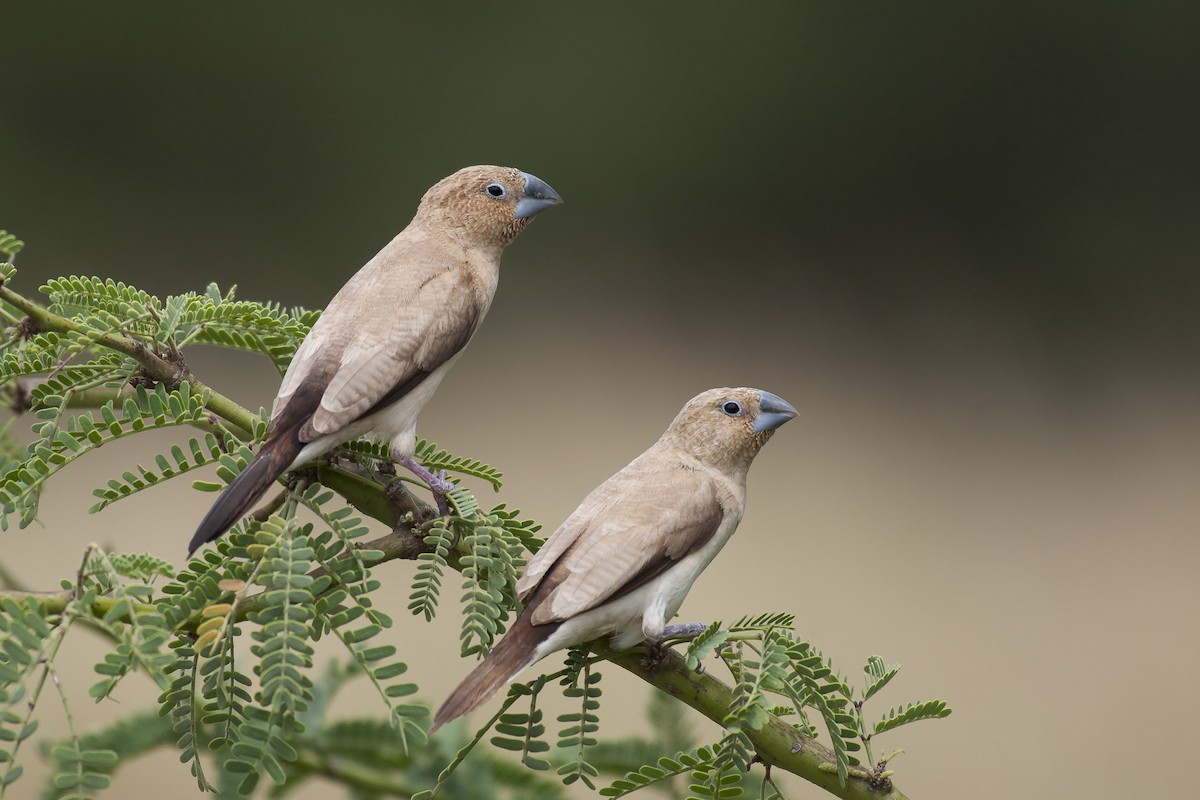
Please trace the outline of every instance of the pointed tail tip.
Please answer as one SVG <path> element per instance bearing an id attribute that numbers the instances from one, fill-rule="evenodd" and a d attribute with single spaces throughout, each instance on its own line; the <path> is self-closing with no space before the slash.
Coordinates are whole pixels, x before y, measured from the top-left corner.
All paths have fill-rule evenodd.
<path id="1" fill-rule="evenodd" d="M 217 500 L 214 505 L 202 520 L 188 544 L 187 559 L 191 559 L 199 549 L 209 542 L 215 540 L 225 533 L 257 499 L 257 495 L 249 498 L 231 496 L 236 485 L 236 481 Z M 230 513 L 230 505 L 236 516 Z"/>
<path id="2" fill-rule="evenodd" d="M 466 685 L 474 673 L 458 686 L 436 711 L 429 732 L 431 736 L 443 726 L 467 714 L 477 706 L 486 701 L 490 695 L 482 697 L 470 697 L 473 693 Z"/>
<path id="3" fill-rule="evenodd" d="M 485 661 L 456 687 L 436 711 L 429 732 L 430 736 L 445 725 L 459 719 L 487 701 L 506 681 L 479 689 L 480 668 L 487 667 L 489 662 Z M 486 675 L 495 671 L 490 667 L 482 671 Z"/>
<path id="4" fill-rule="evenodd" d="M 299 439 L 293 436 L 282 436 L 267 441 L 242 472 L 238 474 L 217 498 L 199 525 L 189 544 L 189 559 L 204 545 L 219 538 L 246 514 L 279 476 L 285 471 L 302 447 Z"/>
<path id="5" fill-rule="evenodd" d="M 519 673 L 537 660 L 536 647 L 559 627 L 558 623 L 535 627 L 528 623 L 528 614 L 522 614 L 484 660 L 475 667 L 454 689 L 435 713 L 433 724 L 430 730 L 431 735 L 444 725 L 477 709 L 510 683 Z"/>
<path id="6" fill-rule="evenodd" d="M 202 527 L 196 531 L 188 545 L 186 560 L 191 560 L 199 549 L 210 540 L 209 533 Z"/>
<path id="7" fill-rule="evenodd" d="M 429 731 L 431 735 L 444 725 L 467 714 L 486 702 L 502 687 L 522 669 L 524 664 L 511 665 L 502 663 L 502 659 L 495 658 L 497 651 L 493 650 L 492 654 L 482 662 L 465 678 L 460 682 L 436 711 L 433 723 Z"/>

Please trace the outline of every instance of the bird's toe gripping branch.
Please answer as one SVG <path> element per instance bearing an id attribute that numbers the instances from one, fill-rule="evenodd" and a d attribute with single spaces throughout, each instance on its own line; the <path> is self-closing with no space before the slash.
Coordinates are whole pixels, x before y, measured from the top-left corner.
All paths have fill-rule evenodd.
<path id="1" fill-rule="evenodd" d="M 641 664 L 648 672 L 657 672 L 666 662 L 669 656 L 669 640 L 675 640 L 688 641 L 698 636 L 706 630 L 707 624 L 697 622 L 666 626 L 658 636 L 645 638 L 646 651 L 641 657 Z"/>
<path id="2" fill-rule="evenodd" d="M 427 485 L 433 494 L 441 516 L 448 514 L 447 494 L 455 488 L 455 484 L 445 478 L 445 471 L 441 470 L 436 474 L 432 473 L 412 457 L 406 456 L 397 459 L 397 463 L 409 470 Z"/>

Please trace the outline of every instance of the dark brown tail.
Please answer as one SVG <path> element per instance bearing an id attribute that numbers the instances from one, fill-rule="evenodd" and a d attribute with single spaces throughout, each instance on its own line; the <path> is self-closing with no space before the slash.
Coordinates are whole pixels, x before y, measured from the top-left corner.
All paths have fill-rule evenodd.
<path id="1" fill-rule="evenodd" d="M 290 465 L 303 446 L 294 432 L 282 432 L 282 436 L 270 436 L 246 469 L 237 476 L 218 498 L 201 522 L 189 545 L 189 556 L 206 543 L 218 538 L 246 514 L 271 485 Z"/>
<path id="2" fill-rule="evenodd" d="M 528 607 L 487 657 L 459 684 L 436 712 L 430 734 L 445 724 L 468 713 L 484 703 L 534 661 L 537 647 L 559 628 L 559 623 L 534 626 L 528 622 L 529 612 Z"/>

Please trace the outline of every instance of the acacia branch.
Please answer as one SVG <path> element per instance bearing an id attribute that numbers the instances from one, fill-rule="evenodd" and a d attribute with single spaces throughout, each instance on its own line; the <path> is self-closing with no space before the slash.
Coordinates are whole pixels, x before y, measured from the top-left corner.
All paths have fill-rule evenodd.
<path id="1" fill-rule="evenodd" d="M 248 439 L 257 416 L 227 397 L 198 380 L 182 359 L 168 360 L 137 338 L 115 333 L 107 333 L 95 338 L 95 344 L 125 355 L 138 362 L 150 378 L 172 388 L 187 380 L 196 394 L 207 389 L 210 397 L 205 407 L 236 428 L 238 433 Z M 37 330 L 65 333 L 89 334 L 85 327 L 72 320 L 54 313 L 4 285 L 0 285 L 0 299 L 27 315 Z"/>
<path id="2" fill-rule="evenodd" d="M 840 786 L 836 773 L 827 771 L 828 766 L 837 762 L 833 752 L 815 739 L 804 736 L 784 719 L 768 713 L 768 722 L 760 729 L 743 731 L 754 746 L 759 758 L 766 764 L 802 777 L 838 797 L 847 800 L 905 800 L 906 796 L 892 785 L 886 792 L 873 788 L 866 779 L 852 775 L 844 786 Z M 720 726 L 733 702 L 733 691 L 728 685 L 707 673 L 699 673 L 688 668 L 685 657 L 674 651 L 668 651 L 666 657 L 650 668 L 643 664 L 643 654 L 637 651 L 612 652 L 606 641 L 591 645 L 592 651 L 695 709 Z"/>
<path id="3" fill-rule="evenodd" d="M 323 775 L 359 790 L 370 796 L 380 795 L 401 798 L 410 798 L 416 791 L 394 779 L 391 774 L 393 770 L 371 768 L 359 762 L 329 754 L 310 744 L 302 743 L 297 748 L 297 758 L 294 765 L 307 772 Z"/>
<path id="4" fill-rule="evenodd" d="M 893 787 L 885 793 L 871 787 L 867 780 L 853 775 L 843 787 L 827 765 L 835 763 L 834 754 L 817 740 L 802 735 L 796 728 L 780 717 L 769 715 L 767 724 L 759 730 L 745 732 L 764 763 L 796 775 L 845 800 L 905 800 L 905 795 Z M 711 675 L 690 670 L 683 656 L 671 650 L 651 668 L 644 663 L 640 651 L 613 652 L 604 642 L 596 642 L 590 648 L 603 658 L 692 707 L 717 724 L 721 725 L 733 702 L 733 688 Z M 411 560 L 429 550 L 407 514 L 397 520 L 397 506 L 388 496 L 387 487 L 341 468 L 324 466 L 320 473 L 322 483 L 337 491 L 359 510 L 393 527 L 392 532 L 364 544 L 361 548 L 383 552 L 377 564 L 397 560 Z M 31 598 L 42 603 L 47 613 L 60 613 L 71 602 L 72 592 L 65 591 L 56 593 L 0 592 L 4 595 Z M 239 604 L 237 615 L 240 620 L 261 606 L 261 595 L 254 595 Z M 93 602 L 93 612 L 102 615 L 116 603 L 101 596 Z M 457 556 L 454 552 L 447 562 L 453 569 L 461 569 Z M 200 620 L 192 620 L 188 627 L 192 630 Z"/>

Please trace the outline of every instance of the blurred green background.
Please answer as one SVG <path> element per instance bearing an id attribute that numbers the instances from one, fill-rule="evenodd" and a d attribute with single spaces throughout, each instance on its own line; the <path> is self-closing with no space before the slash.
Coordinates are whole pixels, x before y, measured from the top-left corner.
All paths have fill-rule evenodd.
<path id="1" fill-rule="evenodd" d="M 635 3 L 257 4 L 204 9 L 158 3 L 8 4 L 0 12 L 0 225 L 25 239 L 19 290 L 68 272 L 115 277 L 161 295 L 236 283 L 241 296 L 317 307 L 408 221 L 422 192 L 440 177 L 472 162 L 516 165 L 550 182 L 568 201 L 541 218 L 506 254 L 500 291 L 486 325 L 421 421 L 424 436 L 506 469 L 504 499 L 554 527 L 593 486 L 652 442 L 685 399 L 712 385 L 756 385 L 783 395 L 803 411 L 759 457 L 743 529 L 694 590 L 682 614 L 707 620 L 778 608 L 800 612 L 800 629 L 850 672 L 875 651 L 906 666 L 881 703 L 944 696 L 955 716 L 895 734 L 897 782 L 913 798 L 1182 796 L 1191 779 L 1169 767 L 1193 756 L 1200 693 L 1185 669 L 1200 653 L 1196 632 L 1200 451 L 1200 164 L 1198 6 L 1192 3 Z M 89 540 L 181 559 L 187 535 L 209 499 L 180 484 L 87 518 L 90 488 L 139 459 L 137 447 L 117 448 L 64 479 L 40 529 L 4 534 L 0 560 L 36 585 L 54 586 Z M 194 355 L 197 373 L 248 404 L 268 404 L 277 385 L 266 363 L 212 351 Z M 432 702 L 463 672 L 452 625 L 399 624 L 429 644 L 409 660 Z M 125 772 L 114 797 L 186 792 L 192 779 L 168 756 Z M 611 692 L 641 704 L 646 690 L 610 672 Z M 610 705 L 603 727 L 628 732 L 643 723 Z M 398 609 L 407 593 L 408 565 L 389 565 Z"/>

